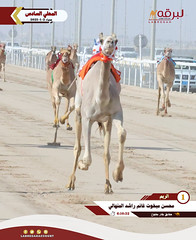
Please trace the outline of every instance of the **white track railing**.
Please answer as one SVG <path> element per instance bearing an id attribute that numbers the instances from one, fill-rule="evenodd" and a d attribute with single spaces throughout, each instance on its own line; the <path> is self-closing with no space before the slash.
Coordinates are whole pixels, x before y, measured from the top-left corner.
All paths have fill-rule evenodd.
<path id="1" fill-rule="evenodd" d="M 43 49 L 33 49 L 18 47 L 13 47 L 15 48 L 10 47 L 6 47 L 6 62 L 10 64 L 18 65 L 24 67 L 28 67 L 45 70 L 45 58 L 46 54 L 51 50 Z"/>
<path id="2" fill-rule="evenodd" d="M 156 70 L 157 66 L 157 62 L 146 59 L 141 60 L 137 59 L 123 58 L 122 57 L 117 59 L 113 62 L 114 66 L 121 72 L 121 83 L 127 85 L 139 86 L 140 87 L 156 89 L 157 87 Z M 18 47 L 6 47 L 6 52 L 7 56 L 6 63 L 18 65 L 24 67 L 30 67 L 45 70 L 45 58 L 46 54 L 51 50 L 47 49 L 39 49 L 31 48 L 33 49 Z M 182 86 L 183 78 L 182 80 L 183 72 L 183 66 L 188 66 L 188 71 L 185 73 L 188 74 L 187 92 L 188 94 L 190 90 L 191 72 L 191 66 L 196 67 L 196 63 L 176 62 L 177 67 L 179 65 L 181 70 L 179 91 L 182 92 Z M 82 54 L 78 54 L 81 64 L 83 64 L 93 55 Z"/>

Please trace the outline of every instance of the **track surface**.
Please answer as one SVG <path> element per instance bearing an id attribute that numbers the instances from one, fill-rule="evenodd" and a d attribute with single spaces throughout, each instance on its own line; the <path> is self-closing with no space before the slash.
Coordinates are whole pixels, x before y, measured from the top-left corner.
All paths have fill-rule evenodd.
<path id="1" fill-rule="evenodd" d="M 177 192 L 181 190 L 187 190 L 191 195 L 191 200 L 196 200 L 196 94 L 189 94 L 172 92 L 170 96 L 173 107 L 168 111 L 173 117 L 159 117 L 155 116 L 156 109 L 157 91 L 128 86 L 122 87 L 121 98 L 124 114 L 124 125 L 128 133 L 125 147 L 124 158 L 126 166 L 124 173 L 124 182 L 116 184 L 111 177 L 114 195 L 104 195 L 104 186 L 103 141 L 95 125 L 92 132 L 92 152 L 93 162 L 87 173 L 77 169 L 76 189 L 72 192 L 67 191 L 65 187 L 72 169 L 73 161 L 74 127 L 72 132 L 67 131 L 64 126 L 59 127 L 58 140 L 62 145 L 56 148 L 47 146 L 47 142 L 53 141 L 54 131 L 52 127 L 53 117 L 53 112 L 48 91 L 47 91 L 44 71 L 9 65 L 6 68 L 7 83 L 0 82 L 0 86 L 3 90 L 0 94 L 0 221 L 20 216 L 35 214 L 53 214 L 70 216 L 98 223 L 107 226 L 127 231 L 145 233 L 162 233 L 176 231 L 187 228 L 196 224 L 196 219 L 159 219 L 119 218 L 96 216 L 84 207 L 85 204 L 91 204 L 97 200 L 140 200 L 144 195 L 156 192 Z M 114 128 L 112 134 L 110 171 L 113 171 L 118 154 L 118 143 L 116 129 Z M 74 126 L 73 113 L 70 120 L 72 126 Z M 63 112 L 64 101 L 62 101 L 61 112 Z"/>

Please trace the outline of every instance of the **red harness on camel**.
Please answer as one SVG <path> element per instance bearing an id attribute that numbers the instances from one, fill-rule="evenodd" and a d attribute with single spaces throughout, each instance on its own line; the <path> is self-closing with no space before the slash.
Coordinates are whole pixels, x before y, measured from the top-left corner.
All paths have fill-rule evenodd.
<path id="1" fill-rule="evenodd" d="M 53 71 L 56 66 L 58 65 L 62 58 L 62 54 L 60 53 L 58 53 L 57 56 L 57 61 L 54 63 L 48 66 L 52 69 L 51 75 L 52 85 L 54 82 Z M 70 61 L 66 63 L 63 63 L 64 66 L 67 67 L 71 64 L 72 68 L 74 69 L 73 63 Z"/>
<path id="2" fill-rule="evenodd" d="M 106 62 L 110 61 L 114 60 L 113 59 L 106 56 L 101 52 L 99 53 L 98 53 L 90 58 L 87 62 L 82 68 L 79 73 L 79 75 L 82 79 L 83 80 L 90 68 L 92 64 L 96 63 L 98 61 L 102 61 L 106 63 Z M 116 82 L 119 82 L 121 78 L 121 76 L 120 78 L 121 72 L 114 68 L 113 64 L 111 64 L 111 71 L 113 75 L 116 80 Z"/>
<path id="3" fill-rule="evenodd" d="M 59 63 L 62 58 L 62 54 L 60 53 L 58 53 L 57 56 L 57 61 L 54 63 L 48 66 L 52 69 L 53 71 L 54 69 Z M 67 67 L 70 63 L 73 69 L 74 69 L 73 63 L 70 61 L 69 64 L 66 64 Z"/>

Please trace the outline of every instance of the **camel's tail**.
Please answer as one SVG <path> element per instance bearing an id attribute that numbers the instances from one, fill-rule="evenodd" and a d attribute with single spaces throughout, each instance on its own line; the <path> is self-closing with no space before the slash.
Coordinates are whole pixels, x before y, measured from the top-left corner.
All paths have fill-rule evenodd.
<path id="1" fill-rule="evenodd" d="M 98 123 L 98 127 L 99 129 L 100 134 L 101 136 L 102 132 L 104 132 L 104 127 L 102 123 L 101 122 L 96 122 Z"/>

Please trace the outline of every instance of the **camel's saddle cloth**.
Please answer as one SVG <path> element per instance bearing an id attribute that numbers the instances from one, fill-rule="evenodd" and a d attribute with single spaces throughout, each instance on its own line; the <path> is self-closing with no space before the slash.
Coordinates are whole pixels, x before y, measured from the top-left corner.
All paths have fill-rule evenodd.
<path id="1" fill-rule="evenodd" d="M 101 61 L 108 62 L 106 61 L 111 61 L 114 59 L 109 58 L 101 53 L 102 52 L 100 52 L 96 54 L 90 58 L 87 62 L 82 68 L 79 73 L 79 75 L 82 79 L 83 80 L 90 68 L 91 68 L 92 64 L 96 63 L 97 61 Z M 121 76 L 120 78 L 121 72 L 114 68 L 113 64 L 111 64 L 111 72 L 116 80 L 116 82 L 119 82 L 121 78 Z"/>

